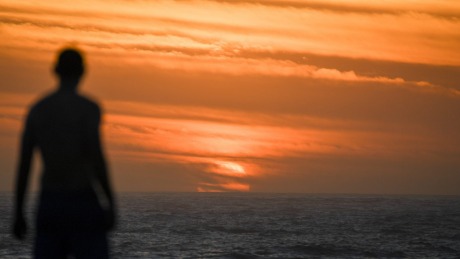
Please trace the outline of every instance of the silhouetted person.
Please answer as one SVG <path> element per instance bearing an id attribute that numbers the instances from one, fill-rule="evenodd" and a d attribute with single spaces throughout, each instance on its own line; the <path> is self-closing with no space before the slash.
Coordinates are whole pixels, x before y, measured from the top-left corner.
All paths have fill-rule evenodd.
<path id="1" fill-rule="evenodd" d="M 54 70 L 59 78 L 59 88 L 32 106 L 26 120 L 22 137 L 20 157 L 17 174 L 14 222 L 13 233 L 19 239 L 23 239 L 27 229 L 23 211 L 23 205 L 28 182 L 33 152 L 36 147 L 40 151 L 44 167 L 41 178 L 41 188 L 39 193 L 34 250 L 35 258 L 64 258 L 68 255 L 73 255 L 77 258 L 108 258 L 108 249 L 107 232 L 113 228 L 115 215 L 114 204 L 105 161 L 101 146 L 99 130 L 101 113 L 97 104 L 77 93 L 77 88 L 84 73 L 84 62 L 80 53 L 73 49 L 65 49 L 60 53 Z"/>

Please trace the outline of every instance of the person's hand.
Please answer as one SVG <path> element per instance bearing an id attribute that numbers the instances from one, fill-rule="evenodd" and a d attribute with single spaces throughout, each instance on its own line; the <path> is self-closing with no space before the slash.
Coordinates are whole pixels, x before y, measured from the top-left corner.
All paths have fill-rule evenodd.
<path id="1" fill-rule="evenodd" d="M 23 215 L 17 215 L 15 218 L 13 226 L 13 233 L 14 237 L 20 240 L 23 240 L 27 231 L 27 224 Z"/>
<path id="2" fill-rule="evenodd" d="M 106 210 L 104 211 L 105 223 L 105 230 L 107 231 L 111 231 L 115 227 L 116 221 L 116 214 L 114 209 L 113 206 L 111 206 Z"/>

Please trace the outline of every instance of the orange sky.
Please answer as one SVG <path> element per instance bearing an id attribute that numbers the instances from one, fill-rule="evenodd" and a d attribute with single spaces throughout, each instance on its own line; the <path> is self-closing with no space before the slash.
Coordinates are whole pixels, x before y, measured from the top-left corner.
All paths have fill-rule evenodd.
<path id="1" fill-rule="evenodd" d="M 65 46 L 76 46 L 84 51 L 89 71 L 82 85 L 82 92 L 100 101 L 105 111 L 103 133 L 116 191 L 248 191 L 329 193 L 460 194 L 460 56 L 460 3 L 452 0 L 395 1 L 281 0 L 147 1 L 103 0 L 61 1 L 0 1 L 0 191 L 12 190 L 20 128 L 27 109 L 39 96 L 54 89 L 56 82 L 51 70 L 57 50 Z"/>

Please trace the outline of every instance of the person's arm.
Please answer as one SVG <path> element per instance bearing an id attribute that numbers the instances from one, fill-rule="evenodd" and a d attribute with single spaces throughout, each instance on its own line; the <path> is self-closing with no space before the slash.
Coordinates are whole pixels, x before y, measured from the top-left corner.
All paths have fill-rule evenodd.
<path id="1" fill-rule="evenodd" d="M 25 128 L 23 131 L 21 142 L 18 168 L 17 170 L 15 192 L 15 202 L 14 221 L 13 232 L 14 236 L 18 239 L 23 239 L 26 233 L 27 229 L 27 225 L 24 216 L 24 203 L 30 172 L 32 162 L 32 158 L 35 142 L 33 134 L 33 130 L 31 120 L 31 115 L 29 114 L 25 124 Z"/>
<path id="2" fill-rule="evenodd" d="M 113 194 L 111 187 L 109 174 L 102 147 L 101 139 L 100 134 L 100 121 L 101 113 L 99 108 L 97 107 L 96 111 L 91 115 L 90 130 L 90 147 L 92 151 L 92 158 L 94 162 L 96 177 L 97 182 L 101 188 L 106 200 L 101 202 L 108 204 L 102 204 L 103 206 L 106 205 L 106 213 L 108 213 L 106 216 L 107 224 L 106 228 L 109 230 L 113 228 L 115 224 L 115 206 Z"/>

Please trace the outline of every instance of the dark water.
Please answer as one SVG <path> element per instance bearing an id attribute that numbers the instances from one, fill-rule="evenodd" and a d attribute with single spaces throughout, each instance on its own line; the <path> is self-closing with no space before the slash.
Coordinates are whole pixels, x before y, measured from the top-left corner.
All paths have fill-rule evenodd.
<path id="1" fill-rule="evenodd" d="M 114 258 L 460 258 L 460 197 L 448 196 L 379 196 L 345 195 L 216 193 L 151 193 L 147 194 L 119 194 L 120 217 L 117 231 L 112 234 L 112 253 Z M 9 237 L 9 224 L 11 212 L 11 195 L 3 193 L 0 197 L 0 207 L 2 218 L 0 229 L 0 258 L 30 258 L 31 238 L 23 245 Z"/>

